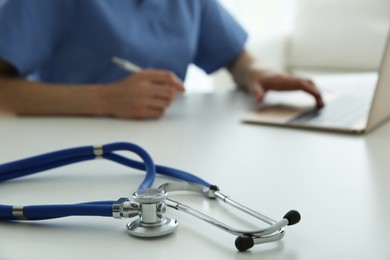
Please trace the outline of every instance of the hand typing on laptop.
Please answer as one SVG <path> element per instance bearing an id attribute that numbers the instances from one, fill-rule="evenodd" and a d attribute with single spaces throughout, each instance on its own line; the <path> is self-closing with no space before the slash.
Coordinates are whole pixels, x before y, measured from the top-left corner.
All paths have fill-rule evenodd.
<path id="1" fill-rule="evenodd" d="M 258 102 L 262 102 L 265 96 L 266 92 L 271 90 L 278 91 L 287 91 L 300 90 L 312 95 L 315 99 L 317 108 L 320 108 L 324 106 L 324 102 L 321 94 L 315 85 L 311 80 L 285 73 L 278 73 L 265 68 L 262 66 L 256 66 L 254 61 L 250 54 L 244 51 L 236 61 L 228 67 L 229 70 L 232 74 L 237 84 L 251 93 Z"/>

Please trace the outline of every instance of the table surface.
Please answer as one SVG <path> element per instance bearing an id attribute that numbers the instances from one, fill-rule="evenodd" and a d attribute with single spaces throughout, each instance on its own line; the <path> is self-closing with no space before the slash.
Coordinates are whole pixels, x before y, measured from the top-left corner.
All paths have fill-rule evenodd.
<path id="1" fill-rule="evenodd" d="M 0 164 L 38 154 L 65 148 L 122 141 L 135 143 L 143 147 L 150 153 L 157 164 L 170 166 L 193 173 L 219 186 L 222 192 L 278 221 L 290 209 L 300 210 L 302 217 L 301 223 L 286 228 L 286 235 L 282 241 L 259 245 L 242 254 L 234 246 L 235 237 L 186 214 L 169 209 L 166 214 L 179 220 L 179 226 L 175 233 L 161 238 L 149 239 L 134 238 L 127 234 L 125 224 L 130 221 L 99 217 L 72 217 L 54 220 L 31 222 L 0 222 L 0 259 L 208 259 L 354 259 L 390 259 L 390 159 L 390 122 L 386 123 L 369 134 L 361 136 L 326 132 L 246 124 L 240 123 L 240 117 L 253 103 L 245 94 L 233 91 L 213 94 L 193 94 L 179 98 L 161 120 L 137 121 L 106 118 L 62 117 L 4 117 L 0 119 Z M 99 200 L 116 200 L 135 191 L 143 177 L 142 172 L 102 160 L 97 160 L 64 167 L 0 184 L 0 198 L 2 204 L 16 204 L 20 205 L 70 203 Z M 237 227 L 247 229 L 268 226 L 260 222 L 244 223 L 248 218 L 218 202 L 190 193 L 171 193 L 173 198 Z M 159 177 L 156 181 L 156 185 L 172 180 Z"/>

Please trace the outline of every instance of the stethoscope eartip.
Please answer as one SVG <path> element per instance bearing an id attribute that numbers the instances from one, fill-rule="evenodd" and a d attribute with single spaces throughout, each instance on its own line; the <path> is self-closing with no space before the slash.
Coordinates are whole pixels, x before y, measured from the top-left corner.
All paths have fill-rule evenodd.
<path id="1" fill-rule="evenodd" d="M 254 245 L 254 241 L 252 237 L 251 236 L 243 235 L 242 236 L 238 236 L 235 241 L 235 245 L 238 250 L 242 252 L 248 250 L 248 249 L 253 247 Z"/>
<path id="2" fill-rule="evenodd" d="M 291 210 L 285 214 L 283 218 L 287 219 L 288 221 L 288 225 L 292 225 L 296 224 L 301 220 L 301 216 L 299 212 L 295 210 Z"/>

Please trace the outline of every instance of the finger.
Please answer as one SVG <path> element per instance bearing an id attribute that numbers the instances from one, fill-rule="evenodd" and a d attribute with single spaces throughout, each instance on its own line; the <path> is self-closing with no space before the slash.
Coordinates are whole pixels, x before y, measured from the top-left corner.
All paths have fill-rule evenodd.
<path id="1" fill-rule="evenodd" d="M 154 89 L 150 92 L 154 93 L 152 95 L 157 98 L 167 99 L 171 101 L 175 99 L 176 97 L 177 92 L 175 88 L 172 86 L 164 86 L 159 85 L 151 87 Z"/>
<path id="2" fill-rule="evenodd" d="M 170 85 L 174 87 L 177 91 L 182 92 L 185 90 L 184 86 L 182 82 L 174 73 L 166 71 L 160 70 L 144 70 L 138 73 L 140 77 L 144 77 L 153 82 L 164 85 Z"/>
<path id="3" fill-rule="evenodd" d="M 141 104 L 144 104 L 144 106 L 156 108 L 160 109 L 164 109 L 168 107 L 173 101 L 176 97 L 176 90 L 172 87 L 164 87 L 151 83 L 143 90 L 147 90 L 143 96 L 140 101 Z"/>
<path id="4" fill-rule="evenodd" d="M 162 109 L 153 107 L 149 107 L 147 111 L 147 116 L 144 118 L 159 118 L 163 116 L 165 111 L 165 109 Z"/>
<path id="5" fill-rule="evenodd" d="M 276 79 L 273 83 L 268 85 L 269 89 L 278 90 L 301 90 L 311 95 L 315 98 L 317 107 L 322 107 L 324 106 L 324 102 L 322 96 L 320 92 L 315 85 L 313 81 L 310 80 L 288 75 L 283 75 L 281 76 L 276 78 Z"/>
<path id="6" fill-rule="evenodd" d="M 147 100 L 146 106 L 149 108 L 161 109 L 165 109 L 170 105 L 172 101 L 168 99 L 156 98 L 152 98 Z"/>
<path id="7" fill-rule="evenodd" d="M 142 110 L 138 111 L 133 117 L 133 118 L 141 120 L 144 119 L 148 119 L 159 118 L 163 116 L 165 110 L 163 109 L 151 107 L 146 107 Z"/>
<path id="8" fill-rule="evenodd" d="M 160 99 L 167 100 L 170 104 L 176 97 L 177 92 L 176 90 L 173 86 L 169 85 L 165 85 L 157 84 L 153 82 L 144 82 L 141 89 L 143 94 L 141 95 L 149 99 Z"/>
<path id="9" fill-rule="evenodd" d="M 265 91 L 262 85 L 257 81 L 253 81 L 249 83 L 248 87 L 251 94 L 255 99 L 258 102 L 262 102 L 264 98 L 265 94 Z"/>
<path id="10" fill-rule="evenodd" d="M 315 98 L 317 107 L 321 108 L 322 107 L 324 106 L 324 102 L 322 96 L 320 92 L 315 85 L 313 81 L 307 79 L 303 79 L 301 85 L 302 83 L 302 90 L 310 94 Z"/>

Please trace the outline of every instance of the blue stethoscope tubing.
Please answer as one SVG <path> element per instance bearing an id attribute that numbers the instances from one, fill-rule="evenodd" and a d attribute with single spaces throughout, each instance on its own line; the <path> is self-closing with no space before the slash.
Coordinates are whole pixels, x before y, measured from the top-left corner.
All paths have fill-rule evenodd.
<path id="1" fill-rule="evenodd" d="M 208 182 L 190 173 L 173 168 L 154 164 L 153 160 L 149 154 L 141 147 L 135 144 L 126 142 L 118 142 L 99 146 L 100 155 L 96 155 L 96 146 L 85 146 L 61 150 L 32 157 L 0 165 L 0 182 L 18 178 L 43 171 L 71 164 L 94 159 L 101 157 L 132 168 L 146 171 L 145 178 L 139 186 L 139 190 L 150 188 L 153 184 L 156 174 L 157 173 L 188 182 L 202 185 L 206 187 L 212 186 Z M 75 204 L 53 205 L 32 205 L 23 207 L 23 214 L 27 220 L 40 220 L 67 217 L 68 216 L 101 216 L 112 217 L 112 206 L 117 201 L 95 201 Z M 14 205 L 0 205 L 0 220 L 18 220 L 13 214 Z M 142 159 L 142 162 L 131 159 L 115 153 L 117 151 L 129 151 L 134 153 Z"/>

